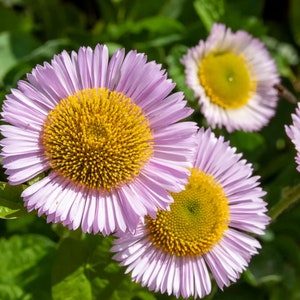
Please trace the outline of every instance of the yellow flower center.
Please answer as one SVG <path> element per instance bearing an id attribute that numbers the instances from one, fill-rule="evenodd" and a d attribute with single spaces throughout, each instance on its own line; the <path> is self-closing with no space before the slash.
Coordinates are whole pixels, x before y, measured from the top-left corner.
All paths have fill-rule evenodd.
<path id="1" fill-rule="evenodd" d="M 60 101 L 57 105 L 48 115 L 43 127 L 42 138 L 45 154 L 49 158 L 50 167 L 69 180 L 83 186 L 93 189 L 108 191 L 133 180 L 140 172 L 143 166 L 149 159 L 153 152 L 152 135 L 148 121 L 139 106 L 135 105 L 131 100 L 121 93 L 103 88 L 94 88 L 80 91 Z"/>
<path id="2" fill-rule="evenodd" d="M 256 91 L 256 82 L 251 71 L 251 66 L 242 55 L 236 55 L 230 52 L 225 52 L 221 53 L 211 53 L 202 59 L 198 72 L 199 79 L 201 84 L 204 88 L 206 94 L 212 102 L 224 108 L 230 109 L 231 108 L 238 108 L 246 105 Z"/>
<path id="3" fill-rule="evenodd" d="M 174 201 L 170 207 L 170 211 L 164 210 L 158 210 L 155 220 L 147 216 L 146 219 L 146 225 L 148 229 L 148 235 L 154 245 L 160 248 L 165 252 L 178 256 L 195 256 L 202 255 L 208 252 L 223 236 L 228 227 L 229 219 L 229 211 L 228 200 L 220 184 L 211 176 L 194 168 L 192 171 L 189 181 L 184 190 L 176 194 L 172 194 Z"/>

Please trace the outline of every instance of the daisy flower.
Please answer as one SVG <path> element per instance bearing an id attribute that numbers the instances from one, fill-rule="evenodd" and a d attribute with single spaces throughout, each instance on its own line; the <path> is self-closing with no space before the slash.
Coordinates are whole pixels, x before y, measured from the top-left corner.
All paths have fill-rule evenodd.
<path id="1" fill-rule="evenodd" d="M 236 281 L 247 266 L 252 256 L 257 253 L 260 243 L 251 235 L 255 234 L 262 235 L 270 219 L 266 214 L 266 203 L 261 198 L 266 194 L 259 186 L 258 177 L 252 175 L 252 166 L 242 159 L 240 154 L 235 153 L 236 149 L 230 147 L 223 137 L 218 138 L 209 130 L 200 129 L 198 133 L 199 144 L 189 180 L 184 190 L 178 193 L 171 193 L 175 201 L 170 206 L 170 210 L 159 210 L 155 218 L 147 215 L 139 224 L 135 233 L 129 232 L 117 232 L 115 241 L 111 250 L 114 254 L 113 258 L 120 262 L 120 266 L 127 266 L 126 273 L 131 272 L 132 280 L 148 287 L 152 291 L 171 294 L 186 298 L 192 296 L 201 298 L 209 294 L 211 290 L 211 273 L 220 289 Z"/>
<path id="2" fill-rule="evenodd" d="M 297 164 L 297 169 L 300 173 L 300 103 L 298 103 L 298 105 L 294 114 L 292 114 L 292 118 L 293 124 L 289 126 L 285 126 L 285 129 L 288 136 L 291 140 L 295 146 L 297 153 L 295 160 Z"/>
<path id="3" fill-rule="evenodd" d="M 29 211 L 37 210 L 39 215 L 46 214 L 48 222 L 60 222 L 71 229 L 82 228 L 83 232 L 108 234 L 116 230 L 134 230 L 142 216 L 155 214 L 158 208 L 165 209 L 173 200 L 167 190 L 177 192 L 183 189 L 189 177 L 187 169 L 191 167 L 195 142 L 196 124 L 192 122 L 177 122 L 191 115 L 192 109 L 188 108 L 182 92 L 170 93 L 175 85 L 156 62 L 147 62 L 147 56 L 132 50 L 126 56 L 124 49 L 117 50 L 110 59 L 106 45 L 98 45 L 94 48 L 82 47 L 76 52 L 69 54 L 65 51 L 53 58 L 51 62 L 36 66 L 25 80 L 18 81 L 18 89 L 12 89 L 11 94 L 7 95 L 3 105 L 2 120 L 8 124 L 1 126 L 1 132 L 4 137 L 1 142 L 3 163 L 10 184 L 17 185 L 35 178 L 40 174 L 45 174 L 44 178 L 29 186 L 21 195 Z"/>
<path id="4" fill-rule="evenodd" d="M 181 62 L 185 67 L 186 83 L 194 92 L 195 97 L 199 99 L 199 103 L 202 113 L 206 119 L 208 124 L 214 128 L 219 127 L 225 127 L 229 133 L 235 130 L 241 130 L 250 132 L 260 130 L 263 126 L 267 125 L 270 119 L 274 116 L 278 100 L 278 92 L 274 86 L 279 83 L 279 77 L 274 60 L 270 56 L 262 42 L 248 34 L 247 32 L 240 30 L 234 33 L 222 24 L 214 24 L 212 28 L 211 32 L 206 41 L 201 40 L 197 46 L 190 48 L 186 54 L 182 57 Z"/>

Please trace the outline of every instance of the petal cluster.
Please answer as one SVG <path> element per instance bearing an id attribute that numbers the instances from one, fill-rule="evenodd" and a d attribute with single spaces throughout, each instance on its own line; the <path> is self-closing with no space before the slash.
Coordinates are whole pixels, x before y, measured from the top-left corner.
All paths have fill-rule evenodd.
<path id="1" fill-rule="evenodd" d="M 202 113 L 206 119 L 208 124 L 214 128 L 219 127 L 225 127 L 229 133 L 236 130 L 241 130 L 250 132 L 259 130 L 268 124 L 271 118 L 274 116 L 278 100 L 278 93 L 275 87 L 279 82 L 279 75 L 274 60 L 270 57 L 269 53 L 263 43 L 243 30 L 239 30 L 234 33 L 222 24 L 214 24 L 206 41 L 200 40 L 198 45 L 189 49 L 187 53 L 182 57 L 181 61 L 185 67 L 186 83 L 194 92 L 195 97 L 198 98 Z M 241 55 L 247 63 L 247 67 L 256 83 L 255 93 L 249 96 L 247 103 L 241 107 L 235 108 L 225 108 L 211 101 L 199 79 L 199 68 L 204 58 L 213 53 L 231 53 L 238 56 Z"/>
<path id="2" fill-rule="evenodd" d="M 125 232 L 116 232 L 117 237 L 111 250 L 114 254 L 113 258 L 123 266 L 127 266 L 126 273 L 131 272 L 132 279 L 153 291 L 186 298 L 192 296 L 201 298 L 209 294 L 211 290 L 211 279 L 210 274 L 212 274 L 218 286 L 222 289 L 238 279 L 247 266 L 252 257 L 260 247 L 259 241 L 248 233 L 262 235 L 269 222 L 269 218 L 266 214 L 266 202 L 261 198 L 266 194 L 259 185 L 258 177 L 253 175 L 252 166 L 243 159 L 222 137 L 218 138 L 209 130 L 200 129 L 197 136 L 199 142 L 193 166 L 211 176 L 222 186 L 229 202 L 229 223 L 222 239 L 213 246 L 211 250 L 202 255 L 194 256 L 178 256 L 167 253 L 161 248 L 152 244 L 152 240 L 149 238 L 146 223 L 141 221 L 135 233 Z"/>
<path id="3" fill-rule="evenodd" d="M 294 114 L 292 114 L 292 125 L 288 126 L 285 126 L 285 129 L 288 136 L 291 140 L 295 146 L 297 152 L 295 160 L 297 164 L 297 169 L 300 173 L 300 105 L 298 102 L 298 105 Z"/>
<path id="4" fill-rule="evenodd" d="M 175 85 L 157 63 L 153 61 L 148 62 L 144 54 L 131 51 L 126 54 L 124 49 L 117 50 L 110 59 L 106 45 L 97 45 L 94 49 L 87 47 L 81 47 L 78 52 L 64 52 L 55 56 L 51 61 L 35 67 L 25 80 L 18 81 L 18 88 L 11 90 L 11 94 L 7 95 L 3 105 L 2 119 L 7 124 L 1 126 L 1 132 L 4 137 L 1 142 L 3 163 L 10 184 L 15 185 L 23 183 L 41 174 L 46 176 L 27 188 L 22 195 L 29 211 L 37 210 L 39 215 L 46 214 L 48 222 L 60 222 L 72 229 L 81 227 L 84 232 L 109 234 L 116 230 L 134 230 L 141 217 L 147 214 L 153 215 L 158 208 L 166 209 L 173 200 L 167 191 L 177 192 L 184 188 L 188 178 L 194 152 L 196 124 L 192 122 L 179 122 L 192 114 L 192 109 L 188 108 L 182 92 L 171 93 Z M 61 100 L 83 89 L 103 88 L 122 93 L 141 109 L 149 122 L 153 140 L 153 154 L 143 167 L 140 173 L 132 182 L 106 192 L 75 184 L 51 168 L 49 160 L 45 154 L 41 140 L 43 125 L 49 113 Z"/>

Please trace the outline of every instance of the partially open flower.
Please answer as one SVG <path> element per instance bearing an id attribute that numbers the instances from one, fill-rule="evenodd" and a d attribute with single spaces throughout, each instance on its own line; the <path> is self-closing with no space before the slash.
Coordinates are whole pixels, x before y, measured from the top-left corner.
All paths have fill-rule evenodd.
<path id="1" fill-rule="evenodd" d="M 292 125 L 288 126 L 286 124 L 285 129 L 287 134 L 290 139 L 295 146 L 296 150 L 296 155 L 295 160 L 297 164 L 297 169 L 300 173 L 300 104 L 299 102 L 295 112 L 295 113 L 292 114 Z"/>
<path id="2" fill-rule="evenodd" d="M 186 80 L 187 84 L 194 92 L 195 97 L 199 99 L 201 110 L 209 125 L 213 127 L 225 127 L 229 133 L 235 130 L 252 131 L 258 131 L 264 126 L 268 124 L 270 119 L 274 116 L 278 100 L 278 92 L 274 86 L 279 83 L 279 77 L 274 60 L 270 56 L 265 46 L 258 39 L 254 38 L 245 31 L 240 30 L 235 33 L 228 29 L 222 24 L 214 24 L 210 34 L 206 41 L 200 40 L 198 45 L 188 50 L 187 54 L 181 60 L 185 67 Z"/>

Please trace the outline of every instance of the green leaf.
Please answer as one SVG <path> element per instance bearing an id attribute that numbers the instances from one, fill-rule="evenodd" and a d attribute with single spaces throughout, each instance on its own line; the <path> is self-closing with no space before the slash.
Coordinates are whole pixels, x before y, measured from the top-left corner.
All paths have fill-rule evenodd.
<path id="1" fill-rule="evenodd" d="M 83 299 L 88 300 L 93 299 L 92 296 L 91 286 L 90 283 L 85 275 L 84 268 L 83 266 L 80 266 L 67 276 L 61 281 L 52 287 L 52 295 L 54 300 L 81 300 Z"/>
<path id="2" fill-rule="evenodd" d="M 165 16 L 177 19 L 180 15 L 185 5 L 186 0 L 169 0 L 161 3 L 161 8 L 160 13 Z"/>
<path id="3" fill-rule="evenodd" d="M 184 28 L 184 27 L 181 23 L 174 19 L 160 16 L 152 16 L 154 17 L 146 18 L 136 23 L 132 23 L 131 26 L 132 30 L 138 32 L 145 30 L 149 31 L 151 33 L 164 35 L 174 33 L 183 32 Z"/>
<path id="4" fill-rule="evenodd" d="M 11 49 L 10 42 L 10 33 L 6 32 L 2 32 L 0 35 L 0 58 L 1 56 L 0 65 L 0 83 L 4 76 L 7 71 L 16 64 L 18 60 L 17 59 L 13 53 Z"/>
<path id="5" fill-rule="evenodd" d="M 120 42 L 123 36 L 129 34 L 142 36 L 144 38 L 141 40 L 137 38 L 137 43 L 151 43 L 154 45 L 148 45 L 151 47 L 158 46 L 170 43 L 181 38 L 183 34 L 184 30 L 184 26 L 178 21 L 174 19 L 166 17 L 160 16 L 155 16 L 147 18 L 137 21 L 125 21 L 121 27 L 119 23 L 110 23 L 108 26 L 108 30 L 110 39 Z M 162 39 L 166 42 L 152 42 L 152 40 L 156 41 Z"/>
<path id="6" fill-rule="evenodd" d="M 214 22 L 216 22 L 220 21 L 225 12 L 224 7 L 224 1 L 222 0 L 195 0 L 194 3 L 194 7 L 196 11 L 203 23 L 207 30 L 209 32 Z"/>
<path id="7" fill-rule="evenodd" d="M 25 207 L 21 204 L 8 201 L 2 198 L 0 198 L 0 218 L 5 219 L 14 219 L 25 215 L 28 213 Z"/>
<path id="8" fill-rule="evenodd" d="M 190 103 L 189 104 L 194 107 L 197 103 L 197 99 L 194 98 L 193 94 L 193 90 L 187 87 L 186 82 L 186 77 L 184 71 L 184 66 L 181 64 L 180 59 L 187 53 L 188 49 L 186 46 L 182 45 L 177 45 L 172 48 L 169 54 L 166 59 L 168 66 L 168 73 L 172 79 L 176 82 L 177 88 L 177 90 L 183 91 L 184 92 L 187 99 Z"/>
<path id="9" fill-rule="evenodd" d="M 10 185 L 6 182 L 0 182 L 0 197 L 12 202 L 17 203 L 23 202 L 22 201 L 21 194 L 25 188 L 27 186 L 23 185 L 16 185 L 14 186 Z"/>
<path id="10" fill-rule="evenodd" d="M 25 207 L 24 206 L 22 198 L 20 196 L 25 187 L 26 186 L 22 185 L 12 186 L 5 182 L 0 182 L 0 218 L 8 219 L 12 219 L 26 215 L 28 213 Z"/>
<path id="11" fill-rule="evenodd" d="M 50 300 L 50 270 L 52 263 L 52 257 L 55 250 L 55 243 L 46 237 L 32 234 L 26 234 L 28 235 L 19 236 L 15 235 L 9 239 L 0 238 L 0 243 L 0 299 L 10 300 L 23 299 L 37 299 Z"/>
<path id="12" fill-rule="evenodd" d="M 117 261 L 112 260 L 112 253 L 109 251 L 111 247 L 112 241 L 111 237 L 98 239 L 93 252 L 89 257 L 87 267 L 87 275 L 92 283 L 93 291 L 93 295 L 96 299 L 117 300 L 129 300 L 136 299 L 155 300 L 156 298 L 153 294 L 146 289 L 148 288 L 142 288 L 140 284 L 132 282 L 130 275 L 125 275 L 125 267 L 120 267 Z"/>
<path id="13" fill-rule="evenodd" d="M 91 286 L 84 273 L 85 261 L 87 260 L 89 253 L 93 249 L 88 247 L 88 243 L 82 240 L 77 240 L 70 238 L 66 238 L 61 243 L 58 250 L 53 267 L 52 276 L 52 294 L 53 300 L 70 299 L 74 300 L 85 299 L 87 300 L 92 299 L 91 292 Z"/>
<path id="14" fill-rule="evenodd" d="M 53 284 L 52 289 L 52 294 L 53 300 L 70 299 L 86 299 L 125 300 L 130 300 L 137 296 L 138 299 L 155 300 L 151 293 L 137 284 L 131 281 L 130 275 L 124 275 L 124 268 L 120 268 L 117 262 L 112 260 L 112 253 L 110 253 L 111 243 L 111 237 L 103 237 L 99 235 L 83 235 L 82 239 L 65 238 L 60 245 L 53 265 L 52 280 Z"/>
<path id="15" fill-rule="evenodd" d="M 283 76 L 291 79 L 292 81 L 294 78 L 294 74 L 292 69 L 291 66 L 296 66 L 299 62 L 300 61 L 299 54 L 297 50 L 292 44 L 287 44 L 289 43 L 282 42 L 272 37 L 266 37 L 262 40 L 269 49 L 276 63 L 279 73 Z"/>
<path id="16" fill-rule="evenodd" d="M 0 58 L 1 56 L 0 65 L 0 85 L 4 77 L 8 71 L 12 68 L 19 62 L 34 49 L 37 47 L 38 43 L 29 35 L 25 33 L 17 32 L 19 33 L 7 32 L 2 32 L 0 35 Z"/>
<path id="17" fill-rule="evenodd" d="M 261 151 L 263 150 L 265 145 L 265 141 L 263 137 L 260 133 L 250 132 L 239 131 L 235 131 L 229 136 L 231 143 L 232 146 L 237 147 L 240 152 L 252 152 L 259 149 Z"/>
<path id="18" fill-rule="evenodd" d="M 35 31 L 39 33 L 46 40 L 67 36 L 72 32 L 81 32 L 84 25 L 85 15 L 80 12 L 72 3 L 67 2 L 63 2 L 56 0 L 47 1 L 43 0 L 26 0 L 27 5 L 29 6 L 34 18 L 39 22 L 36 24 Z"/>

